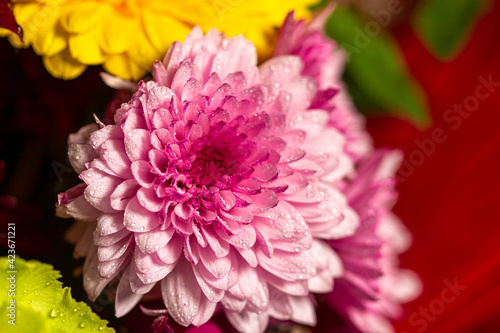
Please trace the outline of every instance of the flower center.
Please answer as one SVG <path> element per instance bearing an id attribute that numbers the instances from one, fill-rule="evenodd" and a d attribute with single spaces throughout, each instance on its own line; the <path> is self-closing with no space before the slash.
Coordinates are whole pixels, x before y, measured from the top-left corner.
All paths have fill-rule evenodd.
<path id="1" fill-rule="evenodd" d="M 256 144 L 248 140 L 246 135 L 237 132 L 237 128 L 221 123 L 212 127 L 207 135 L 198 139 L 192 143 L 185 141 L 167 145 L 159 158 L 153 161 L 155 172 L 157 176 L 154 182 L 159 197 L 166 197 L 174 201 L 183 202 L 200 199 L 211 195 L 214 189 L 223 190 L 229 189 L 251 175 L 252 168 L 246 165 L 245 161 L 252 153 Z"/>

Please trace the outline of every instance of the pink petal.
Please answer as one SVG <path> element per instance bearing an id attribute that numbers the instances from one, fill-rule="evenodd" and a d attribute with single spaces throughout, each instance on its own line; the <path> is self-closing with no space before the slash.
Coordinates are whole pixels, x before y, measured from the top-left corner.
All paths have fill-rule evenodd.
<path id="1" fill-rule="evenodd" d="M 264 270 L 260 270 L 259 275 L 267 281 L 271 285 L 278 290 L 288 295 L 292 295 L 299 296 L 307 295 L 309 292 L 308 285 L 308 281 L 304 280 L 288 281 L 280 278 Z M 271 293 L 271 298 L 273 296 Z"/>
<path id="2" fill-rule="evenodd" d="M 267 285 L 267 283 L 259 279 L 257 283 L 254 286 L 253 292 L 249 299 L 247 303 L 247 309 L 257 313 L 261 313 L 268 309 L 269 301 L 269 297 L 270 297 Z"/>
<path id="3" fill-rule="evenodd" d="M 224 80 L 224 82 L 229 84 L 233 89 L 233 90 L 238 92 L 243 90 L 247 87 L 248 83 L 245 76 L 243 72 L 239 71 L 240 72 L 233 72 L 228 75 Z"/>
<path id="4" fill-rule="evenodd" d="M 78 174 L 87 169 L 86 164 L 91 162 L 94 159 L 98 157 L 97 152 L 93 149 L 91 145 L 84 143 L 80 144 L 72 143 L 74 144 L 69 144 L 68 149 L 68 157 L 71 164 L 73 168 Z"/>
<path id="5" fill-rule="evenodd" d="M 199 270 L 195 267 L 194 266 L 193 271 L 194 273 L 198 283 L 204 295 L 212 302 L 216 303 L 220 301 L 224 295 L 225 294 L 223 290 L 217 288 L 208 283 L 207 282 L 199 272 Z"/>
<path id="6" fill-rule="evenodd" d="M 192 124 L 190 128 L 188 133 L 187 138 L 190 142 L 193 142 L 202 137 L 203 133 L 203 128 L 201 125 L 197 124 Z"/>
<path id="7" fill-rule="evenodd" d="M 201 297 L 202 297 L 201 290 L 197 282 L 190 264 L 185 260 L 180 260 L 177 264 L 174 270 L 163 279 L 161 283 L 162 298 L 167 308 L 169 313 L 174 319 L 178 323 L 183 326 L 187 326 L 192 323 L 199 309 Z"/>
<path id="8" fill-rule="evenodd" d="M 157 150 L 158 149 L 153 149 L 149 151 L 149 157 L 151 164 L 153 168 L 156 172 L 158 174 L 162 174 L 166 173 L 168 165 L 168 158 L 163 151 Z"/>
<path id="9" fill-rule="evenodd" d="M 160 248 L 157 252 L 158 256 L 160 260 L 167 264 L 172 264 L 176 262 L 181 254 L 183 249 L 183 237 L 176 234 L 174 234 L 170 240 L 165 246 Z"/>
<path id="10" fill-rule="evenodd" d="M 175 206 L 174 211 L 177 216 L 184 220 L 186 220 L 192 217 L 194 212 L 194 211 L 193 207 L 190 204 L 180 203 Z"/>
<path id="11" fill-rule="evenodd" d="M 244 311 L 238 312 L 227 310 L 225 312 L 226 315 L 231 324 L 240 332 L 264 332 L 264 331 L 268 324 L 269 318 L 268 314 L 264 312 L 264 313 L 259 314 L 245 309 Z"/>
<path id="12" fill-rule="evenodd" d="M 163 63 L 166 70 L 166 76 L 164 81 L 162 81 L 162 85 L 169 86 L 171 85 L 172 79 L 176 69 L 177 69 L 178 65 L 181 60 L 181 56 L 182 44 L 176 40 L 170 47 L 167 52 L 164 58 Z"/>
<path id="13" fill-rule="evenodd" d="M 119 125 L 108 125 L 96 131 L 91 133 L 89 142 L 95 150 L 99 153 L 101 152 L 101 146 L 107 141 L 113 139 L 123 139 L 123 133 Z"/>
<path id="14" fill-rule="evenodd" d="M 154 229 L 160 225 L 160 219 L 158 215 L 149 211 L 140 205 L 137 197 L 134 197 L 128 204 L 125 210 L 124 217 L 124 224 L 126 228 L 130 231 L 135 232 L 145 232 L 150 231 Z"/>
<path id="15" fill-rule="evenodd" d="M 155 61 L 153 65 L 153 75 L 154 81 L 155 81 L 159 84 L 165 86 L 167 86 L 167 73 L 165 68 L 161 61 Z"/>
<path id="16" fill-rule="evenodd" d="M 217 220 L 220 224 L 220 225 L 227 234 L 238 234 L 241 230 L 241 224 L 238 222 L 234 220 L 221 215 L 217 215 Z M 213 226 L 216 228 L 219 226 L 215 225 Z"/>
<path id="17" fill-rule="evenodd" d="M 164 205 L 164 201 L 163 198 L 159 198 L 156 193 L 156 191 L 152 188 L 147 188 L 141 187 L 137 192 L 137 197 L 141 206 L 154 213 L 159 212 Z"/>
<path id="18" fill-rule="evenodd" d="M 126 237 L 119 241 L 111 245 L 107 246 L 99 246 L 97 254 L 98 256 L 98 260 L 102 262 L 103 261 L 107 261 L 117 259 L 123 255 L 130 246 L 132 239 L 132 235 L 128 236 L 130 237 Z"/>
<path id="19" fill-rule="evenodd" d="M 310 238 L 309 228 L 299 212 L 286 202 L 280 202 L 277 208 L 279 215 L 278 219 L 264 218 L 259 216 L 254 219 L 254 223 L 255 228 L 272 240 L 291 241 L 297 241 L 307 236 Z"/>
<path id="20" fill-rule="evenodd" d="M 260 193 L 255 195 L 251 195 L 252 203 L 247 208 L 255 213 L 265 211 L 276 206 L 278 203 L 278 198 L 277 193 L 271 190 L 262 189 Z"/>
<path id="21" fill-rule="evenodd" d="M 203 89 L 203 95 L 210 96 L 212 96 L 215 92 L 222 84 L 216 72 L 212 72 L 206 81 L 204 86 Z"/>
<path id="22" fill-rule="evenodd" d="M 276 81 L 283 84 L 288 82 L 292 77 L 296 77 L 300 75 L 303 67 L 303 63 L 299 57 L 291 55 L 282 55 L 284 56 L 274 57 L 267 61 L 259 67 L 262 80 L 267 81 Z"/>
<path id="23" fill-rule="evenodd" d="M 198 223 L 192 223 L 194 234 L 199 245 L 203 248 L 205 248 L 208 244 L 204 236 L 203 235 L 199 226 Z"/>
<path id="24" fill-rule="evenodd" d="M 214 253 L 210 247 L 198 252 L 202 261 L 202 262 L 209 272 L 217 278 L 219 279 L 224 277 L 229 271 L 231 267 L 231 259 L 227 256 L 219 258 Z"/>
<path id="25" fill-rule="evenodd" d="M 144 129 L 135 129 L 127 133 L 125 137 L 125 150 L 128 157 L 132 162 L 139 160 L 147 160 L 149 151 L 152 147 L 150 137 L 150 132 Z"/>
<path id="26" fill-rule="evenodd" d="M 83 194 L 86 187 L 85 183 L 82 183 L 58 195 L 58 203 L 56 207 L 56 215 L 60 217 L 67 218 L 73 217 L 77 220 L 89 222 L 94 221 L 100 216 L 101 212 L 94 207 L 88 202 Z"/>
<path id="27" fill-rule="evenodd" d="M 180 97 L 183 89 L 186 84 L 189 80 L 193 78 L 198 81 L 203 81 L 203 79 L 199 68 L 190 61 L 184 61 L 179 67 L 175 73 L 171 85 L 171 89 L 176 95 Z"/>
<path id="28" fill-rule="evenodd" d="M 150 167 L 148 162 L 144 161 L 136 161 L 131 164 L 131 169 L 133 176 L 138 183 L 143 187 L 150 188 L 154 180 L 154 176 L 150 171 Z"/>
<path id="29" fill-rule="evenodd" d="M 316 314 L 311 296 L 288 296 L 288 300 L 293 312 L 292 319 L 297 322 L 307 325 L 312 326 L 316 326 Z"/>
<path id="30" fill-rule="evenodd" d="M 288 320 L 292 315 L 292 308 L 288 302 L 288 298 L 286 294 L 274 288 L 270 287 L 269 289 L 270 299 L 269 313 L 271 316 L 280 320 Z"/>
<path id="31" fill-rule="evenodd" d="M 263 282 L 259 280 L 259 275 L 256 269 L 251 267 L 244 263 L 240 263 L 239 270 L 239 281 L 228 291 L 233 295 L 240 299 L 245 300 L 249 299 L 256 291 L 258 285 L 262 284 Z"/>
<path id="32" fill-rule="evenodd" d="M 98 218 L 97 222 L 97 226 L 95 232 L 99 236 L 107 236 L 116 233 L 124 228 L 123 221 L 123 213 L 118 213 L 116 214 L 103 214 Z"/>
<path id="33" fill-rule="evenodd" d="M 158 280 L 152 280 L 153 274 L 161 271 L 169 267 L 169 271 L 173 268 L 173 264 L 169 265 L 160 260 L 158 253 L 154 252 L 147 254 L 143 253 L 137 246 L 134 251 L 134 259 L 133 264 L 135 264 L 135 268 L 137 273 L 141 273 L 148 277 L 143 283 L 152 283 Z"/>
<path id="34" fill-rule="evenodd" d="M 128 113 L 125 121 L 121 126 L 124 133 L 127 134 L 131 132 L 135 129 L 143 129 L 147 130 L 148 128 L 144 115 L 142 111 L 137 109 L 131 109 Z"/>
<path id="35" fill-rule="evenodd" d="M 143 295 L 133 293 L 130 288 L 129 279 L 129 268 L 127 268 L 121 278 L 117 289 L 115 301 L 115 314 L 118 318 L 123 316 L 132 310 L 140 300 Z"/>
<path id="36" fill-rule="evenodd" d="M 278 172 L 277 167 L 271 164 L 262 164 L 260 165 L 255 167 L 255 169 L 253 173 L 252 172 L 252 176 L 262 182 L 268 182 L 273 180 L 278 176 Z"/>
<path id="37" fill-rule="evenodd" d="M 225 293 L 224 297 L 221 299 L 221 303 L 223 307 L 226 312 L 230 310 L 231 311 L 239 312 L 243 311 L 247 303 L 247 299 L 241 299 L 229 293 Z"/>
<path id="38" fill-rule="evenodd" d="M 216 255 L 218 257 L 222 257 L 226 256 L 229 252 L 230 247 L 229 243 L 224 240 L 219 238 L 218 234 L 215 232 L 214 227 L 206 225 L 202 225 L 201 228 L 206 239 L 212 249 Z"/>
<path id="39" fill-rule="evenodd" d="M 193 325 L 198 326 L 204 324 L 210 320 L 215 311 L 217 304 L 218 303 L 212 302 L 202 295 L 201 298 L 199 308 L 197 313 L 192 323 Z M 210 327 L 210 332 L 218 332 L 212 327 Z"/>
<path id="40" fill-rule="evenodd" d="M 103 151 L 101 156 L 104 156 L 104 159 L 110 168 L 117 174 L 126 179 L 133 177 L 130 171 L 130 160 L 125 152 L 125 148 L 124 144 L 122 140 L 109 140 L 104 142 L 102 146 Z"/>
<path id="41" fill-rule="evenodd" d="M 182 90 L 181 97 L 181 101 L 191 101 L 195 99 L 198 95 L 201 95 L 202 90 L 202 86 L 200 82 L 197 80 L 193 78 L 192 78 L 187 81 Z"/>
<path id="42" fill-rule="evenodd" d="M 102 277 L 107 278 L 114 276 L 121 270 L 122 266 L 126 264 L 129 260 L 131 251 L 131 247 L 127 247 L 127 248 L 124 254 L 120 257 L 116 259 L 108 260 L 110 261 L 99 262 L 97 266 L 99 273 Z"/>
<path id="43" fill-rule="evenodd" d="M 166 109 L 160 108 L 161 109 L 156 109 L 153 116 L 153 125 L 155 129 L 160 130 L 167 130 L 169 129 L 173 119 L 171 112 Z M 166 142 L 162 143 L 166 145 Z M 172 141 L 167 141 L 170 142 Z"/>
<path id="44" fill-rule="evenodd" d="M 219 51 L 213 61 L 210 72 L 216 72 L 223 79 L 230 73 L 232 73 L 245 70 L 251 67 L 255 67 L 257 62 L 257 56 L 255 48 L 252 43 L 242 36 L 238 36 L 231 39 L 225 39 L 224 49 Z"/>
<path id="45" fill-rule="evenodd" d="M 81 179 L 85 181 L 88 185 L 85 190 L 85 199 L 93 206 L 99 210 L 106 213 L 114 213 L 117 211 L 111 207 L 110 198 L 111 195 L 116 188 L 122 181 L 118 178 L 114 177 L 104 173 L 94 168 L 92 168 L 85 171 L 80 174 Z"/>
<path id="46" fill-rule="evenodd" d="M 130 235 L 131 233 L 130 231 L 125 228 L 124 228 L 112 234 L 105 235 L 103 236 L 98 233 L 96 228 L 93 235 L 94 243 L 94 244 L 98 246 L 109 246 L 116 243 L 117 242 Z"/>
<path id="47" fill-rule="evenodd" d="M 126 207 L 130 200 L 136 195 L 137 191 L 140 187 L 134 179 L 128 179 L 119 184 L 116 188 L 111 195 L 110 200 L 111 207 L 118 211 L 123 211 Z"/>
<path id="48" fill-rule="evenodd" d="M 198 264 L 200 258 L 199 257 L 198 244 L 195 239 L 192 235 L 187 235 L 189 236 L 184 237 L 184 252 L 186 259 L 195 265 Z"/>
<path id="49" fill-rule="evenodd" d="M 177 210 L 181 215 L 185 216 L 189 216 L 187 212 L 186 215 L 184 211 L 182 208 L 187 206 L 188 205 L 181 204 L 177 204 L 174 210 L 170 215 L 171 220 L 176 229 L 186 235 L 191 235 L 193 232 L 192 219 L 188 220 L 184 220 L 178 217 Z M 178 205 L 181 208 L 177 209 Z"/>
<path id="50" fill-rule="evenodd" d="M 222 204 L 222 208 L 226 211 L 230 210 L 235 206 L 236 200 L 236 199 L 232 191 L 226 190 L 218 192 L 219 196 L 220 194 L 220 199 Z"/>
<path id="51" fill-rule="evenodd" d="M 97 258 L 97 247 L 93 246 L 88 252 L 85 261 L 83 269 L 83 282 L 84 288 L 88 295 L 91 300 L 95 301 L 101 292 L 104 288 L 114 277 L 112 276 L 105 278 L 100 275 L 97 267 L 99 262 Z M 115 275 L 120 271 L 117 269 Z"/>
<path id="52" fill-rule="evenodd" d="M 269 272 L 285 280 L 292 281 L 299 279 L 306 279 L 312 277 L 316 272 L 310 257 L 303 252 L 295 253 L 291 253 L 279 250 L 275 250 L 271 258 L 270 258 L 260 251 L 256 252 L 260 266 Z"/>
<path id="53" fill-rule="evenodd" d="M 76 242 L 73 254 L 74 258 L 78 258 L 86 256 L 89 249 L 93 248 L 94 245 L 92 241 L 92 231 L 96 224 L 95 222 L 91 223 L 86 222 L 76 221 L 77 222 L 73 225 L 65 236 L 66 239 L 71 241 L 70 236 L 75 244 Z M 78 235 L 76 236 L 76 232 Z"/>
<path id="54" fill-rule="evenodd" d="M 248 223 L 252 221 L 254 217 L 254 215 L 250 210 L 246 208 L 235 207 L 228 211 L 220 210 L 218 212 L 224 216 L 242 223 Z"/>
<path id="55" fill-rule="evenodd" d="M 251 178 L 249 179 L 245 179 L 238 183 L 237 188 L 240 191 L 245 194 L 255 194 L 259 192 L 261 188 L 260 182 L 255 179 Z"/>
<path id="56" fill-rule="evenodd" d="M 256 240 L 256 234 L 254 226 L 250 224 L 246 225 L 240 225 L 240 232 L 234 235 L 230 235 L 220 228 L 221 227 L 213 226 L 218 236 L 223 240 L 236 247 L 241 248 L 251 248 L 255 244 Z"/>
<path id="57" fill-rule="evenodd" d="M 242 257 L 250 266 L 255 268 L 258 264 L 258 261 L 254 251 L 251 249 L 235 247 L 235 249 L 239 252 Z"/>
<path id="58" fill-rule="evenodd" d="M 166 230 L 162 230 L 158 226 L 157 228 L 146 233 L 135 233 L 135 242 L 141 251 L 147 254 L 157 251 L 164 246 L 169 243 L 175 232 L 175 228 L 167 228 Z"/>
<path id="59" fill-rule="evenodd" d="M 149 316 L 153 317 L 157 317 L 162 315 L 166 315 L 168 313 L 166 309 L 150 309 L 140 305 L 141 312 L 146 315 Z"/>

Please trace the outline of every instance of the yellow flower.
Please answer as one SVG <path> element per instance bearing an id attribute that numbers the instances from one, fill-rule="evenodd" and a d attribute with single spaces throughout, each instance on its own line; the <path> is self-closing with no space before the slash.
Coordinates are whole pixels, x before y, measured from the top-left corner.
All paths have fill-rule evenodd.
<path id="1" fill-rule="evenodd" d="M 15 35 L 4 29 L 0 29 L 0 36 L 8 36 L 11 43 L 18 48 L 32 46 L 36 53 L 42 56 L 46 68 L 55 77 L 70 79 L 77 77 L 90 65 L 102 64 L 108 72 L 124 79 L 137 80 L 149 70 L 155 60 L 162 59 L 171 43 L 177 40 L 182 41 L 194 25 L 198 25 L 205 31 L 215 27 L 231 36 L 242 34 L 254 42 L 262 58 L 268 55 L 276 29 L 290 10 L 296 10 L 296 16 L 304 17 L 308 15 L 307 7 L 317 2 L 317 0 L 197 0 L 12 0 L 14 7 L 14 15 L 24 31 L 24 43 Z"/>

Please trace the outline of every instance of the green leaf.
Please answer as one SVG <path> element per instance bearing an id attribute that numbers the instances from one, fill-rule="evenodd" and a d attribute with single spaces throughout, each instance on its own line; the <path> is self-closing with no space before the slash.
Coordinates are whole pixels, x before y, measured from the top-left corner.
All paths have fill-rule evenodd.
<path id="1" fill-rule="evenodd" d="M 344 6 L 338 5 L 327 23 L 326 31 L 347 53 L 348 57 L 344 77 L 354 101 L 360 111 L 369 112 L 375 110 L 383 110 L 396 116 L 412 121 L 420 126 L 428 125 L 429 119 L 428 112 L 423 93 L 417 83 L 410 74 L 403 61 L 403 57 L 395 40 L 374 20 L 367 22 L 360 17 L 356 12 Z"/>
<path id="2" fill-rule="evenodd" d="M 101 319 L 91 311 L 90 307 L 83 302 L 78 302 L 71 297 L 70 287 L 63 288 L 61 282 L 57 280 L 61 275 L 49 265 L 34 260 L 26 261 L 18 257 L 9 262 L 7 257 L 0 257 L 0 264 L 0 331 L 4 333 L 25 332 L 50 333 L 77 333 L 100 332 L 107 333 L 116 332 L 111 328 L 106 327 L 107 321 Z M 14 317 L 8 315 L 13 312 L 8 307 L 15 303 L 15 325 L 11 324 Z M 9 281 L 8 277 L 15 277 Z"/>
<path id="3" fill-rule="evenodd" d="M 465 43 L 468 35 L 478 18 L 487 6 L 487 0 L 423 0 L 417 8 L 412 21 L 414 27 L 418 34 L 436 55 L 442 59 L 447 60 L 454 57 Z"/>

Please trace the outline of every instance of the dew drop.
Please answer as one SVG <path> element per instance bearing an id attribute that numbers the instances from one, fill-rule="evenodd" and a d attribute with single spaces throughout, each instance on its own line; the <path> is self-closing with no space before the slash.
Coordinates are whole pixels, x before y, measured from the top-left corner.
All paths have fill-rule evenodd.
<path id="1" fill-rule="evenodd" d="M 81 322 L 79 326 L 80 328 L 84 328 L 88 325 L 84 322 L 83 322 L 82 323 Z"/>
<path id="2" fill-rule="evenodd" d="M 55 309 L 52 309 L 50 313 L 50 317 L 54 318 L 58 317 L 59 311 L 60 310 L 58 310 L 54 308 Z"/>

